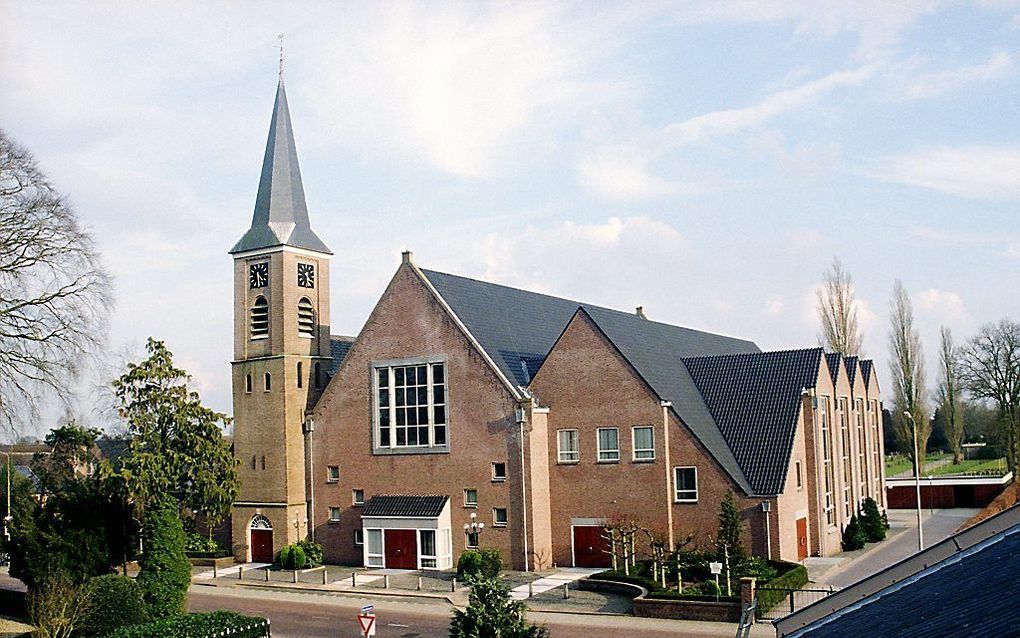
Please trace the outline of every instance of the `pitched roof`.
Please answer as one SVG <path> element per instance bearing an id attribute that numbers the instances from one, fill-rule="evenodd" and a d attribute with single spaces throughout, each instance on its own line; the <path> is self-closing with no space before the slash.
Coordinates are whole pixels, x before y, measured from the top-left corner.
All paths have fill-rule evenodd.
<path id="1" fill-rule="evenodd" d="M 873 360 L 860 360 L 859 364 L 863 380 L 866 388 L 870 387 L 871 375 L 873 368 Z"/>
<path id="2" fill-rule="evenodd" d="M 751 492 L 751 488 L 682 361 L 685 356 L 755 352 L 760 351 L 753 342 L 652 321 L 638 315 L 430 270 L 421 270 L 424 275 L 506 377 L 521 387 L 527 387 L 566 326 L 580 308 L 588 315 L 661 399 L 671 401 L 676 413 L 743 490 Z"/>
<path id="3" fill-rule="evenodd" d="M 381 495 L 374 496 L 367 501 L 362 511 L 362 517 L 395 517 L 418 518 L 434 518 L 441 514 L 449 498 L 448 496 L 428 495 Z"/>
<path id="4" fill-rule="evenodd" d="M 828 364 L 828 368 L 830 372 L 831 378 L 834 385 L 837 383 L 839 370 L 839 363 L 842 357 L 837 353 L 825 353 L 826 360 Z"/>
<path id="5" fill-rule="evenodd" d="M 332 361 L 329 372 L 330 376 L 334 375 L 339 368 L 355 341 L 356 337 L 341 335 L 330 335 L 330 354 Z"/>
<path id="6" fill-rule="evenodd" d="M 869 635 L 907 637 L 918 636 L 995 636 L 1016 635 L 1015 602 L 1020 595 L 1020 579 L 1016 578 L 1017 557 L 1020 553 L 1020 506 L 1016 506 L 941 542 L 793 614 L 775 622 L 778 636 L 833 637 L 859 634 L 863 626 Z"/>
<path id="7" fill-rule="evenodd" d="M 778 494 L 783 490 L 800 410 L 803 390 L 816 386 L 822 352 L 821 348 L 703 357 L 687 357 L 684 362 L 725 440 L 756 494 Z"/>
<path id="8" fill-rule="evenodd" d="M 848 378 L 849 383 L 852 389 L 855 382 L 858 366 L 859 358 L 856 356 L 851 356 L 844 359 L 846 365 Z"/>
<path id="9" fill-rule="evenodd" d="M 251 227 L 229 252 L 235 253 L 278 246 L 298 247 L 325 253 L 332 253 L 311 228 L 305 198 L 284 84 L 281 76 L 277 91 Z"/>

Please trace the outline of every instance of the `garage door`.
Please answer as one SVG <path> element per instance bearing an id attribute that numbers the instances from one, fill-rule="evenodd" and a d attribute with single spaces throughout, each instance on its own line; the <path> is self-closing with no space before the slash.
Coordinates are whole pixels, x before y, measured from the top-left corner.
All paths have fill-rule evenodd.
<path id="1" fill-rule="evenodd" d="M 611 567 L 611 562 L 608 540 L 603 537 L 603 528 L 599 526 L 573 526 L 573 535 L 574 567 Z"/>

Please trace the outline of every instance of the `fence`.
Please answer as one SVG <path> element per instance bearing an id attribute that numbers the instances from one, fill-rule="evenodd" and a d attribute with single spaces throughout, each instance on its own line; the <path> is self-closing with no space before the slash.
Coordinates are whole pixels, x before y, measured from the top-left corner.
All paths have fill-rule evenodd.
<path id="1" fill-rule="evenodd" d="M 795 589 L 763 586 L 756 589 L 757 613 L 757 618 L 761 620 L 777 620 L 823 599 L 835 591 L 831 589 Z"/>

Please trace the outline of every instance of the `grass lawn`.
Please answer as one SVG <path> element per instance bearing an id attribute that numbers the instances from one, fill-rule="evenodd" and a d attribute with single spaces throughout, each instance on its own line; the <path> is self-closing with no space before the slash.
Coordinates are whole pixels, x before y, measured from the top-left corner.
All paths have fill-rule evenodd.
<path id="1" fill-rule="evenodd" d="M 911 457 L 899 454 L 886 456 L 886 477 L 892 477 L 905 472 L 911 471 L 913 467 L 913 462 Z M 942 453 L 940 454 L 928 454 L 925 459 L 925 467 L 929 466 L 937 461 L 945 459 L 951 459 L 951 454 Z M 922 474 L 931 473 L 940 473 L 939 470 L 922 470 Z"/>
<path id="2" fill-rule="evenodd" d="M 978 473 L 983 474 L 989 474 L 995 472 L 999 474 L 1005 474 L 1006 470 L 1006 462 L 1004 457 L 997 459 L 983 459 L 964 460 L 958 465 L 949 464 L 932 470 L 928 473 L 935 475 L 974 474 Z"/>

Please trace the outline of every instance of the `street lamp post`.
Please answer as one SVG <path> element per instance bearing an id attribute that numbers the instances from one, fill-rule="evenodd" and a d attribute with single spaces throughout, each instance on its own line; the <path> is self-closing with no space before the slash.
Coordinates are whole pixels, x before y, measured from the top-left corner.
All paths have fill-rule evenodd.
<path id="1" fill-rule="evenodd" d="M 922 522 L 920 480 L 920 473 L 921 471 L 917 437 L 917 424 L 912 414 L 908 411 L 903 411 L 904 416 L 909 419 L 912 425 L 915 471 L 916 508 L 917 518 L 918 542 L 919 551 L 924 549 Z"/>
<path id="2" fill-rule="evenodd" d="M 7 466 L 6 471 L 6 505 L 5 516 L 3 520 L 4 534 L 4 538 L 9 541 L 10 537 L 9 525 L 13 518 L 11 514 L 11 459 L 10 450 L 2 452 L 6 457 Z"/>
<path id="3" fill-rule="evenodd" d="M 475 536 L 475 546 L 481 545 L 480 544 L 477 538 L 480 531 L 484 529 L 484 523 L 476 521 L 477 515 L 474 511 L 470 515 L 471 523 L 465 523 L 463 527 L 466 534 Z"/>

